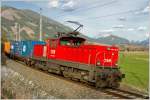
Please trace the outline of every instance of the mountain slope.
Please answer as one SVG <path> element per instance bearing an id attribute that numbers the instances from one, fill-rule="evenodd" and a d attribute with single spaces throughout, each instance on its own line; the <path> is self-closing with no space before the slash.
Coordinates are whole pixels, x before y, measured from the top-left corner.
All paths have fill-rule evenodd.
<path id="1" fill-rule="evenodd" d="M 6 32 L 4 33 L 7 33 L 7 36 L 8 40 L 14 39 L 15 37 L 16 30 L 15 23 L 19 23 L 21 28 L 20 27 L 21 39 L 24 40 L 30 40 L 30 39 L 34 40 L 38 40 L 39 34 L 39 21 L 40 17 L 39 13 L 30 10 L 24 9 L 18 9 L 11 7 L 6 6 L 2 6 L 1 15 L 2 26 L 2 30 Z M 44 40 L 45 39 L 49 37 L 54 37 L 56 32 L 68 32 L 72 31 L 72 29 L 66 26 L 65 26 L 58 22 L 44 16 L 42 16 L 42 27 Z"/>
<path id="2" fill-rule="evenodd" d="M 147 46 L 149 46 L 149 38 L 140 42 L 140 45 Z"/>
<path id="3" fill-rule="evenodd" d="M 107 44 L 111 44 L 109 45 L 116 44 L 129 44 L 130 43 L 128 39 L 127 41 L 127 39 L 116 36 L 115 35 L 107 34 L 108 35 L 104 35 L 96 39 L 97 42 Z"/>

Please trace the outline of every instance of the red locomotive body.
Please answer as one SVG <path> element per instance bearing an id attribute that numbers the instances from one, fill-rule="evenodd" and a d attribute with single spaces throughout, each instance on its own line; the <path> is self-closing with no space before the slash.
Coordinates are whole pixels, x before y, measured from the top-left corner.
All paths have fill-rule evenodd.
<path id="1" fill-rule="evenodd" d="M 62 36 L 62 37 L 55 39 L 49 39 L 46 41 L 46 45 L 36 45 L 34 46 L 33 55 L 36 60 L 35 59 L 36 64 L 40 66 L 41 69 L 42 67 L 37 60 L 38 57 L 38 59 L 40 58 L 41 63 L 44 63 L 43 69 L 53 73 L 62 74 L 66 77 L 68 77 L 78 79 L 82 81 L 95 82 L 97 87 L 107 87 L 105 86 L 112 87 L 118 87 L 123 75 L 119 70 L 117 65 L 118 59 L 118 48 L 114 46 L 94 45 L 85 44 L 85 39 L 80 37 L 66 36 Z M 51 64 L 46 64 L 49 63 Z"/>
<path id="2" fill-rule="evenodd" d="M 118 48 L 116 47 L 109 46 L 91 45 L 84 45 L 85 39 L 77 37 L 62 37 L 58 39 L 51 39 L 47 41 L 47 58 L 50 59 L 55 59 L 67 61 L 76 62 L 81 63 L 101 66 L 106 67 L 117 67 L 118 55 Z M 66 44 L 62 44 L 65 40 Z M 76 43 L 80 41 L 81 43 L 78 44 Z M 37 49 L 38 51 L 40 50 L 38 49 Z"/>

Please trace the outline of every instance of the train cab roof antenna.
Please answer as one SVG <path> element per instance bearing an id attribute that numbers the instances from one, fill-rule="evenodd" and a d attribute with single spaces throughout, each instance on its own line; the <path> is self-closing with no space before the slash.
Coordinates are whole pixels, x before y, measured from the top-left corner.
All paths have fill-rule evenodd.
<path id="1" fill-rule="evenodd" d="M 76 21 L 65 21 L 71 23 L 78 25 L 80 25 L 72 32 L 78 32 L 76 31 L 83 27 L 83 25 Z"/>

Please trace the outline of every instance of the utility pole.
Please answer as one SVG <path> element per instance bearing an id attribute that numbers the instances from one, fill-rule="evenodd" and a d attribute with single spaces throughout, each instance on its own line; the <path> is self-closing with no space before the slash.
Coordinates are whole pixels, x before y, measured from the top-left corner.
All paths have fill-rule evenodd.
<path id="1" fill-rule="evenodd" d="M 42 14 L 42 8 L 40 8 L 40 41 L 42 41 L 42 17 L 41 12 Z"/>
<path id="2" fill-rule="evenodd" d="M 18 33 L 19 37 L 19 41 L 21 41 L 20 30 L 20 23 L 19 26 Z"/>
<path id="3" fill-rule="evenodd" d="M 18 23 L 15 23 L 15 30 L 16 28 L 15 37 L 16 42 L 17 41 L 18 29 Z"/>

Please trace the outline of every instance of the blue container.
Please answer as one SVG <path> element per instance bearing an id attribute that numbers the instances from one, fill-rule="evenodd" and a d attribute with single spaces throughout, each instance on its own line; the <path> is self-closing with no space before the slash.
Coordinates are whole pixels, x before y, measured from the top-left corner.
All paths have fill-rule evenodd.
<path id="1" fill-rule="evenodd" d="M 21 47 L 20 45 L 21 49 L 21 56 L 24 57 L 32 57 L 34 45 L 39 44 L 45 45 L 46 43 L 42 41 L 32 41 L 29 40 L 25 41 L 21 41 Z"/>
<path id="2" fill-rule="evenodd" d="M 11 45 L 10 52 L 12 55 L 19 56 L 21 53 L 21 42 L 19 41 L 11 41 Z"/>

